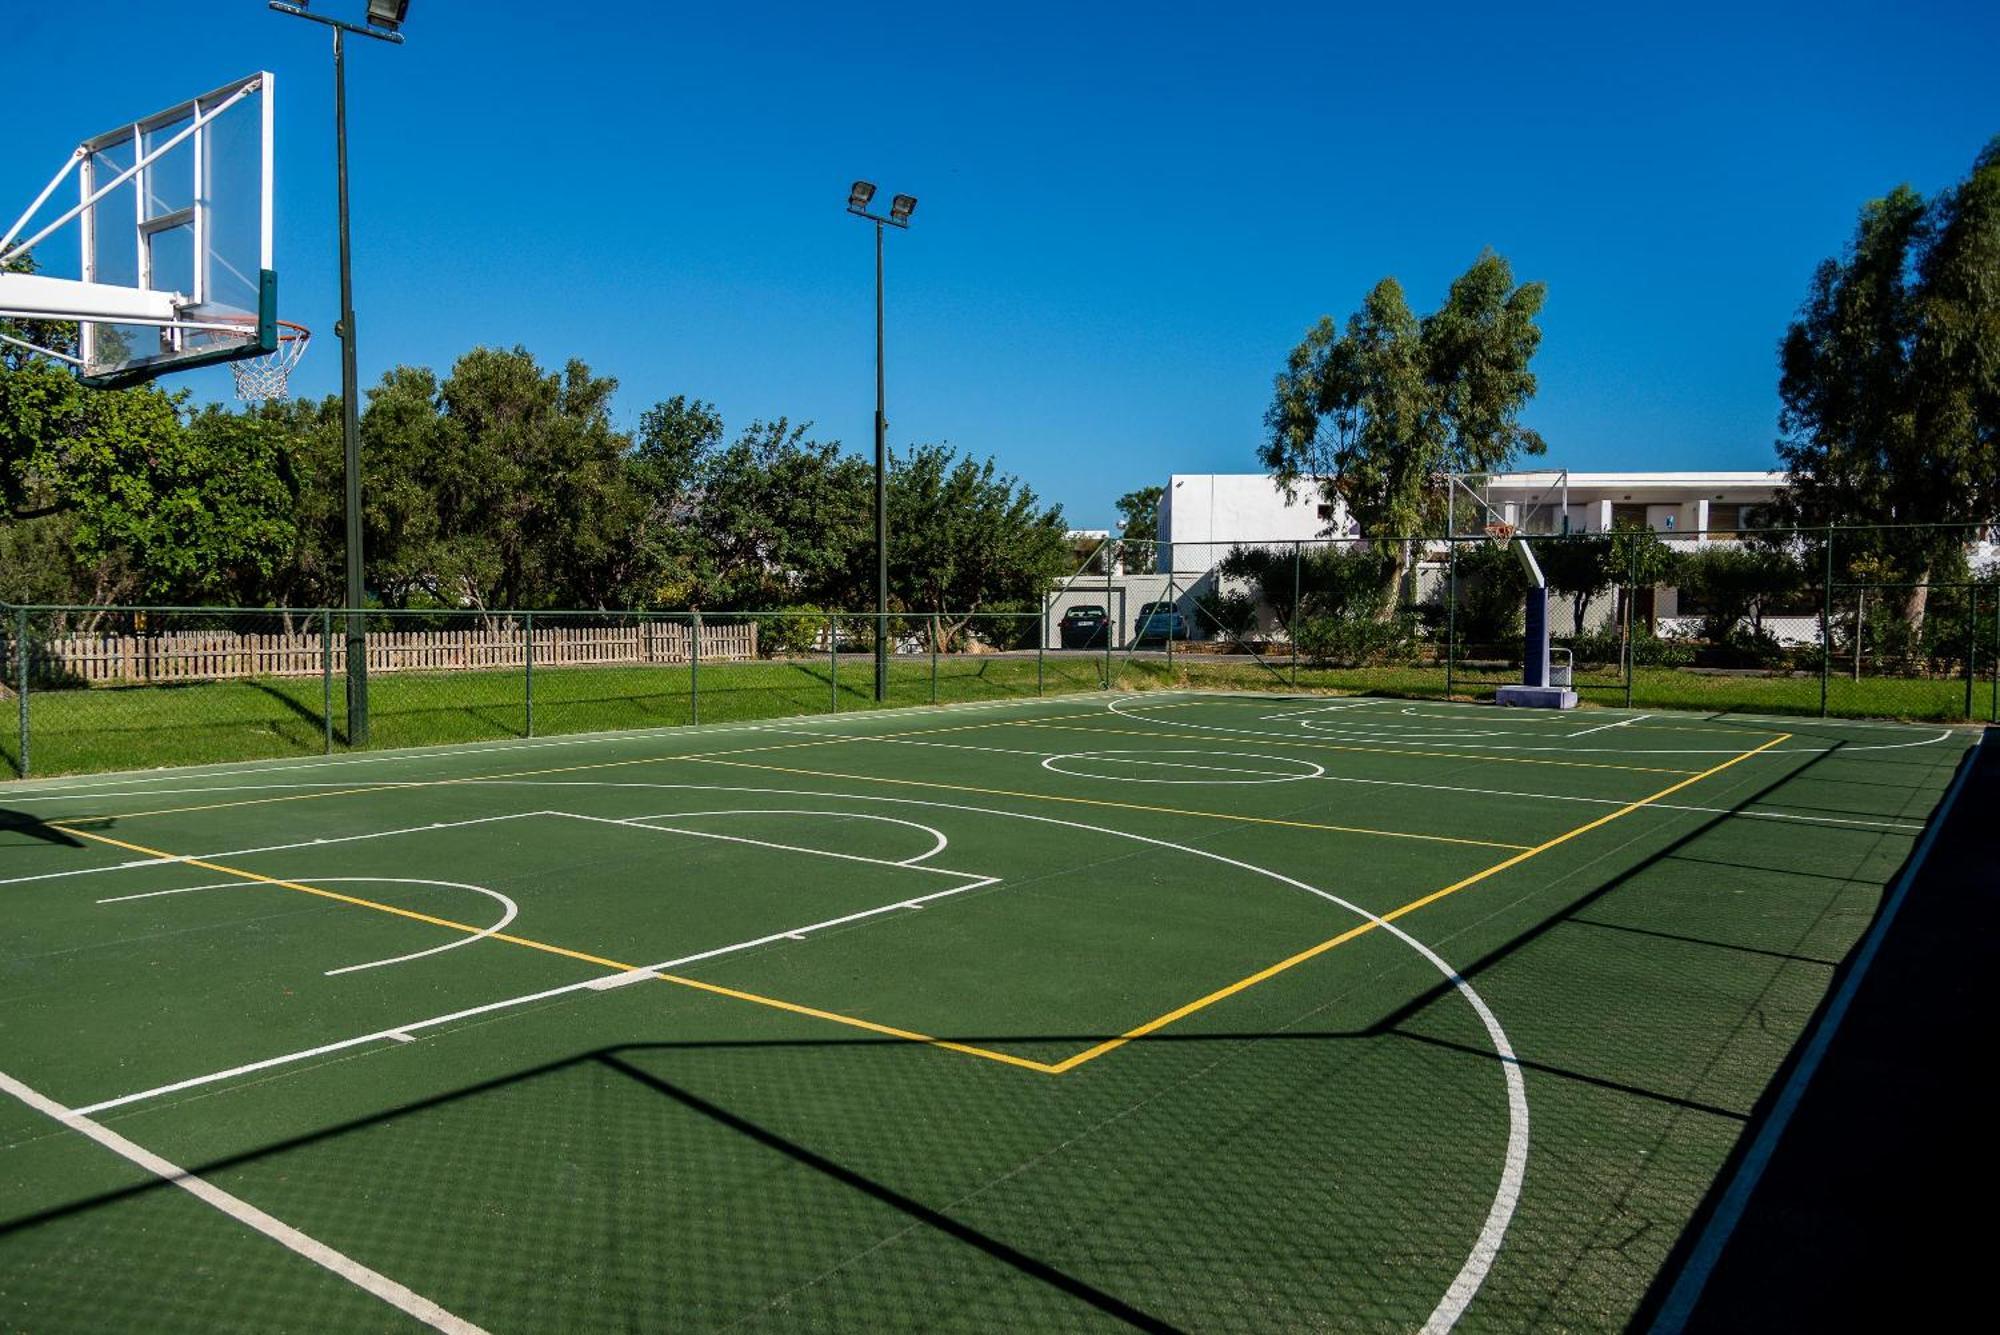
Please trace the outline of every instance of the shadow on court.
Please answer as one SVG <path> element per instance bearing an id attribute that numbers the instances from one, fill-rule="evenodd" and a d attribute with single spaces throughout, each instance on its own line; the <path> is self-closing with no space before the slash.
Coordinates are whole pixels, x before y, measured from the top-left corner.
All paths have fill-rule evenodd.
<path id="1" fill-rule="evenodd" d="M 87 846 L 84 841 L 30 813 L 0 808 L 0 847 L 26 840 L 31 840 L 67 848 L 81 849 Z"/>
<path id="2" fill-rule="evenodd" d="M 818 1148 L 764 1120 L 751 1117 L 662 1074 L 648 1058 L 733 1050 L 764 1053 L 909 1048 L 909 1041 L 892 1037 L 844 1036 L 806 1039 L 730 1039 L 616 1045 L 537 1065 L 189 1168 L 194 1175 L 209 1178 L 374 1128 L 455 1107 L 557 1076 L 581 1074 L 610 1082 L 625 1094 L 656 1098 L 742 1149 L 770 1154 L 857 1202 L 851 1226 L 863 1238 L 869 1225 L 861 1203 L 895 1212 L 904 1232 L 922 1233 L 962 1246 L 1063 1298 L 1143 1330 L 1173 1329 L 1158 1316 L 972 1221 L 980 1213 L 951 1200 L 928 1202 L 856 1164 L 856 1155 L 835 1152 L 842 1138 L 832 1132 Z M 1343 1030 L 1197 1033 L 1160 1031 L 1132 1041 L 1138 1046 L 1279 1044 L 1298 1051 L 1301 1067 L 1314 1061 L 1313 1050 L 1383 1037 L 1460 1053 L 1472 1061 L 1499 1062 L 1493 1051 L 1415 1031 L 1412 1025 L 1429 1007 L 1455 994 L 1453 982 L 1440 978 L 1364 1027 Z M 1645 932 L 1580 916 L 1654 867 L 1675 858 L 1730 819 L 1720 813 L 1702 817 L 1694 827 L 1625 869 L 1508 934 L 1507 938 L 1457 971 L 1473 981 L 1532 947 L 1562 926 Z M 1568 1082 L 1742 1125 L 1765 1116 L 1769 1091 L 1751 1114 L 1524 1055 L 1518 1064 L 1534 1077 Z M 2 1239 L 169 1186 L 155 1179 L 0 1221 Z M 1755 804 L 1836 756 L 1839 744 L 1800 760 L 1731 806 Z M 1024 1035 L 949 1035 L 955 1041 L 980 1045 L 1062 1042 L 1084 1048 L 1116 1034 Z M 1679 936 L 1675 940 L 1698 950 L 1736 951 L 1822 967 L 1832 962 L 1719 940 Z M 0 811 L 0 828 L 71 847 L 82 843 L 34 818 Z M 1669 1283 L 1689 1244 L 1684 1240 L 1670 1254 L 1659 1284 Z M 1711 1189 L 1711 1199 L 1735 1163 L 1733 1156 Z M 1768 1084 L 1775 1091 L 1789 1070 L 1788 1061 Z M 269 1203 L 283 1215 L 283 1199 Z"/>

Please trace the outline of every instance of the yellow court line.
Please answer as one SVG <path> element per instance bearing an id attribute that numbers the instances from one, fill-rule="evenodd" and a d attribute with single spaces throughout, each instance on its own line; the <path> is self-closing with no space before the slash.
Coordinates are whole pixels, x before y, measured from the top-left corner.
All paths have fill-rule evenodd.
<path id="1" fill-rule="evenodd" d="M 446 918 L 198 858 L 183 856 L 51 821 L 50 827 L 82 838 L 152 857 L 163 858 L 231 877 L 328 899 L 579 961 L 620 973 L 631 973 L 643 967 L 514 934 L 494 932 Z M 942 1039 L 912 1031 L 679 975 L 657 972 L 651 975 L 664 982 L 968 1055 L 976 1056 L 1048 1074 L 1056 1073 L 1052 1066 L 1008 1053 Z"/>
<path id="2" fill-rule="evenodd" d="M 1792 737 L 1783 733 L 1755 748 L 1550 839 L 1350 929 L 1148 1021 L 1054 1065 L 1059 1075 L 1256 985 L 1339 946 L 1522 863 L 1542 853 L 1599 828 L 1725 770 Z"/>
<path id="3" fill-rule="evenodd" d="M 1514 843 L 1364 827 L 1358 827 L 1098 799 L 930 781 L 810 770 L 730 760 L 716 757 L 682 757 L 703 763 L 829 779 L 885 784 L 1152 813 L 1328 832 L 1482 847 L 1525 849 L 1529 846 Z"/>
<path id="4" fill-rule="evenodd" d="M 1246 744 L 1380 754 L 1407 757 L 1430 757 L 1534 765 L 1688 775 L 1697 772 L 1683 768 L 1627 765 L 1608 762 L 1587 762 L 1463 753 L 1327 742 L 1290 740 L 1257 736 L 1253 738 L 1246 732 L 1235 731 L 1228 735 L 1243 737 Z M 1184 733 L 1174 734 L 1120 728 L 1110 729 L 1025 720 L 1016 720 L 990 725 L 1159 738 L 1190 743 L 1200 739 Z M 1428 744 L 1412 742 L 1405 747 L 1415 748 Z"/>

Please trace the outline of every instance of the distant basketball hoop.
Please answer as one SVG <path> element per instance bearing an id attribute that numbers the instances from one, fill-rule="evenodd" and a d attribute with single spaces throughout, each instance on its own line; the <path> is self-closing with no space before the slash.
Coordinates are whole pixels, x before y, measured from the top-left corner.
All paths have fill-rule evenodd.
<path id="1" fill-rule="evenodd" d="M 282 400 L 289 398 L 288 376 L 301 358 L 311 338 L 310 330 L 301 324 L 277 320 L 277 349 L 272 353 L 231 362 L 231 367 L 235 380 L 237 398 L 246 401 L 263 401 Z"/>

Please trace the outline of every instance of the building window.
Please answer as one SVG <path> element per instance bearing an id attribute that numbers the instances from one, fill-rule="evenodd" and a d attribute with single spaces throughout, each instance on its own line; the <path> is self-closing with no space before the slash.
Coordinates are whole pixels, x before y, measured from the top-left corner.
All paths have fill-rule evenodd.
<path id="1" fill-rule="evenodd" d="M 1642 503 L 1614 503 L 1612 507 L 1612 528 L 1647 528 L 1647 506 Z"/>
<path id="2" fill-rule="evenodd" d="M 1336 507 L 1331 503 L 1319 503 L 1316 508 L 1316 515 L 1319 520 L 1330 523 L 1335 517 Z"/>

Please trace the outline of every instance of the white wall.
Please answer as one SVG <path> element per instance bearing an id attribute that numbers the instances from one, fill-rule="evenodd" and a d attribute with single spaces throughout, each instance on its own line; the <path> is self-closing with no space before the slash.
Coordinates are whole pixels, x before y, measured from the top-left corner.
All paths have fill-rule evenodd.
<path id="1" fill-rule="evenodd" d="M 1345 507 L 1337 507 L 1332 518 L 1321 517 L 1322 500 L 1315 486 L 1303 486 L 1296 499 L 1288 502 L 1282 489 L 1266 474 L 1171 475 L 1159 506 L 1160 541 L 1168 545 L 1173 573 L 1196 576 L 1212 568 L 1233 544 L 1303 540 L 1346 533 Z"/>

